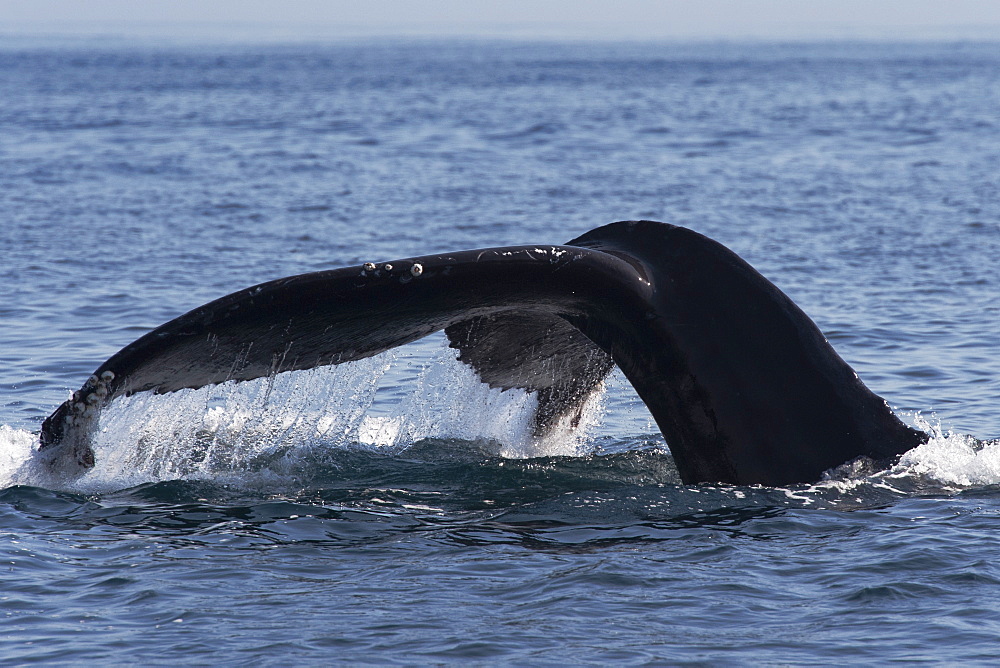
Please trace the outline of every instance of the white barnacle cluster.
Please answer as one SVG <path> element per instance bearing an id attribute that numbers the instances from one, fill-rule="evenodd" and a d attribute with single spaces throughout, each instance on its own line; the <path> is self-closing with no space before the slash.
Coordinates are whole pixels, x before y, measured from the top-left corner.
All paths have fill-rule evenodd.
<path id="1" fill-rule="evenodd" d="M 417 277 L 423 274 L 424 270 L 423 266 L 419 263 L 413 263 L 408 270 L 408 275 L 404 273 L 400 278 L 404 281 L 408 281 L 412 277 Z M 381 275 L 378 273 L 379 266 L 372 262 L 367 262 L 362 265 L 362 275 L 364 276 L 376 271 L 376 276 Z M 385 263 L 380 269 L 387 273 L 393 272 L 394 266 L 390 263 Z"/>
<path id="2" fill-rule="evenodd" d="M 73 395 L 72 413 L 74 417 L 85 418 L 96 416 L 99 410 L 99 406 L 100 398 L 93 394 L 89 394 L 85 396 L 78 392 Z M 75 421 L 73 424 L 76 425 Z"/>
<path id="3" fill-rule="evenodd" d="M 549 251 L 550 257 L 550 263 L 555 264 L 561 260 L 563 255 L 567 254 L 568 251 L 564 250 L 560 250 L 554 247 Z"/>
<path id="4" fill-rule="evenodd" d="M 114 372 L 107 370 L 98 375 L 91 375 L 80 390 L 73 393 L 70 399 L 49 420 L 58 420 L 51 425 L 49 433 L 43 425 L 40 450 L 43 464 L 50 470 L 59 474 L 78 475 L 94 466 L 95 461 L 92 440 L 96 431 L 101 408 L 110 393 L 109 384 L 117 377 Z"/>
<path id="5" fill-rule="evenodd" d="M 92 375 L 88 378 L 83 387 L 72 394 L 72 413 L 79 416 L 90 417 L 96 414 L 102 404 L 109 394 L 108 384 L 116 378 L 114 372 L 106 369 L 100 376 Z"/>

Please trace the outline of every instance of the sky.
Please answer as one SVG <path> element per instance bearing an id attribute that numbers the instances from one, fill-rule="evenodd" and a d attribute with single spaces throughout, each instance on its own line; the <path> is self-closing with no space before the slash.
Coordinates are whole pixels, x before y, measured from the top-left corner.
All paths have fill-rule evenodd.
<path id="1" fill-rule="evenodd" d="M 1000 39 L 1000 0 L 387 0 L 0 0 L 0 37 L 21 34 L 152 36 L 231 39 L 254 38 L 277 40 L 316 39 L 365 36 L 457 36 L 607 39 L 709 39 L 742 38 L 777 39 L 827 38 Z"/>

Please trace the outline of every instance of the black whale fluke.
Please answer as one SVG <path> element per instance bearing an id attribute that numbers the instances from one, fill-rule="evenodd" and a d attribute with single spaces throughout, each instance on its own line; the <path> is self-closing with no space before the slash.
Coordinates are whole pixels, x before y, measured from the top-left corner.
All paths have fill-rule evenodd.
<path id="1" fill-rule="evenodd" d="M 779 485 L 819 480 L 824 471 L 864 456 L 884 465 L 928 437 L 902 423 L 836 353 L 813 322 L 787 296 L 726 247 L 691 230 L 653 221 L 626 221 L 597 228 L 563 246 L 531 245 L 454 252 L 293 276 L 242 290 L 200 307 L 148 333 L 108 359 L 76 394 L 43 422 L 39 448 L 54 466 L 81 470 L 94 465 L 90 441 L 100 408 L 116 397 L 144 391 L 163 393 L 362 359 L 444 329 L 460 360 L 472 367 L 483 381 L 497 388 L 523 388 L 539 395 L 535 432 L 542 435 L 561 419 L 578 420 L 581 405 L 617 363 L 648 407 L 666 439 L 684 482 Z"/>

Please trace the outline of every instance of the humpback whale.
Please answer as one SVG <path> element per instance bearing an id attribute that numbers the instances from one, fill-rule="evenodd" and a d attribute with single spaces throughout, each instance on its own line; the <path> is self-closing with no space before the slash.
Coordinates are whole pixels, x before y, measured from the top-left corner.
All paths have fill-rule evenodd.
<path id="1" fill-rule="evenodd" d="M 41 455 L 53 466 L 81 472 L 95 465 L 91 441 L 101 408 L 119 396 L 148 391 L 163 393 L 359 360 L 443 330 L 459 358 L 493 388 L 520 388 L 538 394 L 535 433 L 543 434 L 561 419 L 578 420 L 581 406 L 616 364 L 646 404 L 667 442 L 683 482 L 776 485 L 817 481 L 830 469 L 863 457 L 884 467 L 929 437 L 905 425 L 834 350 L 814 322 L 773 284 L 725 246 L 687 228 L 645 220 L 617 222 L 594 229 L 562 245 L 528 245 L 460 251 L 303 274 L 256 285 L 205 304 L 145 334 L 100 365 L 86 383 L 44 421 L 39 438 Z"/>

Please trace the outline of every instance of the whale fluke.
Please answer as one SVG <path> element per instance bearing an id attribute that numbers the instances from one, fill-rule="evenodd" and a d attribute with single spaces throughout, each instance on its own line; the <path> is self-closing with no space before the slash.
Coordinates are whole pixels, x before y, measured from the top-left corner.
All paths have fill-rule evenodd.
<path id="1" fill-rule="evenodd" d="M 531 245 L 461 251 L 305 274 L 263 283 L 205 304 L 147 333 L 103 363 L 78 392 L 43 422 L 39 448 L 49 461 L 83 470 L 95 464 L 89 440 L 101 407 L 120 396 L 146 391 L 162 393 L 358 360 L 443 330 L 459 357 L 493 388 L 521 388 L 538 393 L 535 433 L 542 434 L 562 418 L 577 419 L 583 403 L 617 363 L 642 398 L 665 436 L 683 482 L 779 485 L 818 480 L 825 471 L 863 456 L 883 465 L 928 437 L 902 423 L 836 353 L 813 322 L 787 296 L 735 254 L 717 242 L 685 228 L 651 221 L 624 221 L 597 228 L 561 246 Z"/>

